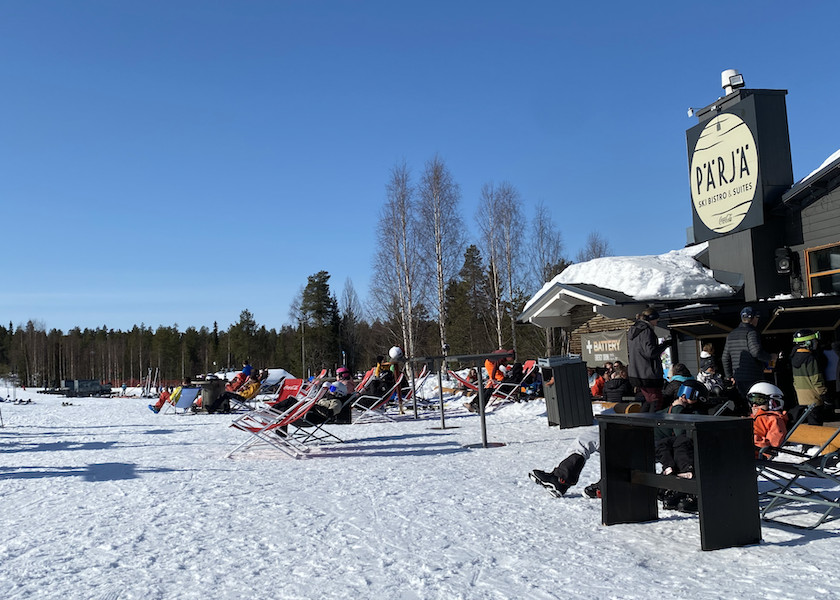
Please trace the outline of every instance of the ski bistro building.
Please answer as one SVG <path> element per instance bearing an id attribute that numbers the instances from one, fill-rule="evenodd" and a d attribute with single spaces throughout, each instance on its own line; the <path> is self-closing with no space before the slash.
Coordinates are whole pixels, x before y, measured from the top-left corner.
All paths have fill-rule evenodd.
<path id="1" fill-rule="evenodd" d="M 684 363 L 692 373 L 697 373 L 701 345 L 712 342 L 719 358 L 727 334 L 738 325 L 740 309 L 749 304 L 760 311 L 759 329 L 765 351 L 790 353 L 793 332 L 802 327 L 820 331 L 824 346 L 835 340 L 840 322 L 840 152 L 835 153 L 818 169 L 794 185 L 784 90 L 745 89 L 743 77 L 732 69 L 722 73 L 724 96 L 702 109 L 690 111 L 699 121 L 686 132 L 693 225 L 688 230 L 688 248 L 718 286 L 714 292 L 680 297 L 633 297 L 631 292 L 571 281 L 561 273 L 530 300 L 519 320 L 543 327 L 563 327 L 571 344 L 567 351 L 578 354 L 592 367 L 617 359 L 627 362 L 626 331 L 641 310 L 652 305 L 661 313 L 657 335 L 678 339 L 669 361 Z M 791 378 L 786 361 L 781 361 L 772 378 L 788 392 Z"/>

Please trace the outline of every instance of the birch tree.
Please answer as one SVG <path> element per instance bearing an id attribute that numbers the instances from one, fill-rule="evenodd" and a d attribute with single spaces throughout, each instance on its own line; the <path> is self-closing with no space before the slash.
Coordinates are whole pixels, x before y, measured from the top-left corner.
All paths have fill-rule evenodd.
<path id="1" fill-rule="evenodd" d="M 490 182 L 483 185 L 480 192 L 479 207 L 476 217 L 488 266 L 490 289 L 492 296 L 494 323 L 496 331 L 497 347 L 502 349 L 503 343 L 502 331 L 503 323 L 503 284 L 504 274 L 500 271 L 504 263 L 502 257 L 502 237 L 498 220 L 496 216 L 498 209 L 498 195 L 496 185 Z"/>
<path id="2" fill-rule="evenodd" d="M 390 177 L 386 187 L 386 200 L 379 212 L 377 227 L 377 239 L 380 251 L 374 258 L 371 292 L 372 300 L 383 313 L 390 314 L 395 311 L 400 330 L 399 334 L 403 347 L 410 357 L 415 352 L 415 312 L 421 279 L 421 266 L 418 257 L 418 230 L 415 201 L 409 170 L 405 162 L 398 162 L 390 171 Z"/>
<path id="3" fill-rule="evenodd" d="M 529 257 L 531 265 L 531 294 L 536 293 L 543 285 L 565 269 L 569 264 L 563 256 L 563 243 L 560 231 L 556 228 L 549 210 L 541 200 L 537 205 L 530 230 Z M 545 352 L 547 356 L 553 354 L 555 328 L 547 327 L 545 331 Z"/>
<path id="4" fill-rule="evenodd" d="M 460 198 L 460 187 L 453 179 L 451 173 L 443 160 L 436 154 L 426 165 L 420 180 L 419 191 L 421 245 L 424 250 L 423 254 L 434 259 L 433 278 L 433 285 L 436 296 L 437 316 L 441 346 L 447 346 L 446 323 L 446 286 L 456 273 L 458 260 L 463 248 L 463 224 L 458 211 Z"/>
<path id="5" fill-rule="evenodd" d="M 559 273 L 567 264 L 563 256 L 564 245 L 561 234 L 554 223 L 549 210 L 541 200 L 536 207 L 534 217 L 531 223 L 528 252 L 529 256 L 531 281 L 530 292 L 535 293 L 546 283 Z"/>
<path id="6" fill-rule="evenodd" d="M 522 202 L 521 194 L 514 186 L 507 182 L 503 182 L 496 188 L 496 203 L 499 235 L 501 244 L 501 257 L 503 261 L 503 271 L 505 278 L 511 335 L 512 349 L 516 351 L 517 346 L 515 325 L 518 307 L 513 295 L 520 289 L 522 269 L 521 244 L 523 227 Z"/>
<path id="7" fill-rule="evenodd" d="M 588 236 L 584 247 L 578 251 L 575 260 L 577 263 L 584 262 L 594 259 L 612 255 L 612 250 L 607 239 L 603 237 L 596 231 L 592 231 Z"/>

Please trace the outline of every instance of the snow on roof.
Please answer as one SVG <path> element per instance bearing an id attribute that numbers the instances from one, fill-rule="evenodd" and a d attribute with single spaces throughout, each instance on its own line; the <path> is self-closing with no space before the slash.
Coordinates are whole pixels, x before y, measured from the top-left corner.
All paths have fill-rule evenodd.
<path id="1" fill-rule="evenodd" d="M 710 271 L 694 258 L 708 247 L 708 242 L 659 255 L 645 256 L 606 257 L 571 265 L 549 282 L 529 300 L 525 310 L 551 288 L 554 283 L 570 284 L 588 284 L 623 293 L 637 300 L 687 300 L 731 296 L 735 291 L 732 287 L 715 280 Z"/>
<path id="2" fill-rule="evenodd" d="M 800 183 L 808 179 L 826 167 L 833 162 L 840 158 L 840 149 L 830 156 L 816 169 L 810 173 L 797 183 Z"/>

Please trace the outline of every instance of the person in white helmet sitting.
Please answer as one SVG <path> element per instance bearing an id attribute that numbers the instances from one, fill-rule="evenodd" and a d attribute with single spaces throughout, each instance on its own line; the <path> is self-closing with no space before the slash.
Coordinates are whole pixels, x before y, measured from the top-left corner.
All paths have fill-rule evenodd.
<path id="1" fill-rule="evenodd" d="M 786 414 L 784 410 L 784 397 L 782 391 L 776 386 L 767 382 L 760 382 L 753 385 L 749 390 L 747 396 L 748 401 L 751 406 L 751 416 L 753 420 L 754 444 L 756 448 L 756 458 L 758 458 L 762 448 L 772 447 L 777 448 L 781 446 L 787 433 Z"/>

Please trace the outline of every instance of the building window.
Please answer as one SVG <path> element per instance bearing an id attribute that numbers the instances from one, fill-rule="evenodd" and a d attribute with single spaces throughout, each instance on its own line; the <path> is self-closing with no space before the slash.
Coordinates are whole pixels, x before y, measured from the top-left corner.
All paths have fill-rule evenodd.
<path id="1" fill-rule="evenodd" d="M 805 250 L 809 296 L 814 296 L 819 294 L 840 293 L 840 244 L 830 245 Z"/>

